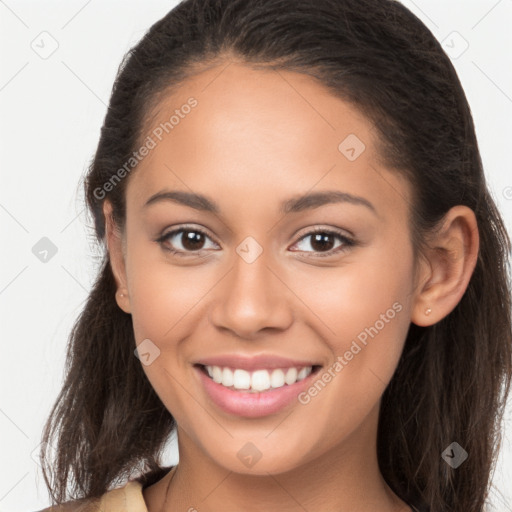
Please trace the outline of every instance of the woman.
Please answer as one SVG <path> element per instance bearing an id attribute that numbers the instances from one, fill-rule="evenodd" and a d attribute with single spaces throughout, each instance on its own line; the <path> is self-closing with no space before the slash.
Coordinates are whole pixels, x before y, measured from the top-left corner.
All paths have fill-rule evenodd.
<path id="1" fill-rule="evenodd" d="M 68 375 L 42 436 L 57 452 L 54 462 L 41 452 L 46 481 L 55 504 L 67 503 L 71 510 L 202 511 L 237 510 L 482 511 L 495 458 L 499 424 L 511 379 L 511 300 L 506 264 L 511 240 L 486 186 L 469 105 L 451 62 L 427 28 L 401 4 L 387 0 L 185 0 L 154 25 L 124 60 L 115 83 L 96 155 L 84 183 L 97 238 L 106 245 L 103 267 L 70 339 Z M 160 465 L 161 450 L 173 432 L 178 433 L 179 464 L 171 468 Z"/>

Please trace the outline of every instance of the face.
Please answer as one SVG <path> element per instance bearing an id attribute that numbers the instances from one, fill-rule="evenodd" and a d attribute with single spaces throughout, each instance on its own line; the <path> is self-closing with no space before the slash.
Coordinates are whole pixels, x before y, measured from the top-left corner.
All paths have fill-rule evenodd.
<path id="1" fill-rule="evenodd" d="M 130 177 L 126 191 L 127 210 L 123 264 L 115 268 L 126 289 L 126 298 L 117 301 L 132 316 L 136 343 L 144 347 L 143 368 L 154 389 L 179 424 L 180 450 L 199 453 L 205 459 L 237 473 L 266 474 L 286 471 L 323 456 L 353 452 L 375 437 L 380 398 L 398 363 L 410 323 L 414 297 L 413 254 L 408 226 L 410 189 L 408 183 L 378 163 L 375 134 L 369 121 L 350 104 L 336 98 L 310 77 L 296 73 L 254 70 L 240 63 L 216 66 L 193 77 L 161 102 L 144 137 L 151 148 Z M 218 358 L 212 366 L 233 368 L 239 386 L 244 386 L 244 368 L 271 372 L 247 372 L 253 386 L 277 385 L 259 393 L 229 389 L 211 379 L 197 364 Z M 313 366 L 314 372 L 295 383 L 293 367 Z M 210 368 L 218 380 L 219 373 L 230 384 L 228 372 Z M 191 194 L 201 195 L 210 201 L 195 199 Z M 255 356 L 267 356 L 267 360 L 254 361 Z M 285 385 L 277 368 L 284 369 Z"/>

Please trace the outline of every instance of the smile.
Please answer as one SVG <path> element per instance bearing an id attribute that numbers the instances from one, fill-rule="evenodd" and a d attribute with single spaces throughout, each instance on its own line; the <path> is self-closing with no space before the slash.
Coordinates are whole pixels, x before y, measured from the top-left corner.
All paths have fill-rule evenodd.
<path id="1" fill-rule="evenodd" d="M 321 368 L 319 365 L 304 367 L 292 367 L 284 369 L 259 369 L 250 371 L 225 367 L 195 364 L 193 368 L 207 399 L 205 403 L 212 403 L 219 409 L 226 413 L 247 418 L 254 418 L 266 416 L 277 413 L 294 402 L 303 407 L 297 398 L 299 394 L 309 387 Z"/>
<path id="2" fill-rule="evenodd" d="M 295 367 L 280 369 L 261 369 L 250 372 L 243 369 L 236 369 L 211 365 L 204 366 L 210 378 L 215 382 L 227 388 L 238 390 L 250 390 L 250 392 L 258 392 L 265 391 L 271 388 L 273 389 L 280 388 L 286 385 L 291 385 L 307 377 L 312 372 L 313 366 L 299 368 Z"/>

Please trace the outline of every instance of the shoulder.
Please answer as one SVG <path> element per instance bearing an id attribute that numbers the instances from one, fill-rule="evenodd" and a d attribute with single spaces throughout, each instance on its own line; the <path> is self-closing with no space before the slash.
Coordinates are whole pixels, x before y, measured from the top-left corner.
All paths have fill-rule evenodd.
<path id="1" fill-rule="evenodd" d="M 72 500 L 59 505 L 51 506 L 36 512 L 96 512 L 100 510 L 103 512 L 148 512 L 142 493 L 142 483 L 136 480 L 130 480 L 124 486 L 109 490 L 100 497 L 94 500 L 90 499 Z"/>

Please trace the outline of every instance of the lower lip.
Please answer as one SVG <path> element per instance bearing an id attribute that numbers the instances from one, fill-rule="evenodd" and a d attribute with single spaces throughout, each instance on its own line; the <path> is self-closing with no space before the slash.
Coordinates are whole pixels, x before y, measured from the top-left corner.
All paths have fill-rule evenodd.
<path id="1" fill-rule="evenodd" d="M 249 418 L 255 418 L 270 415 L 278 412 L 294 401 L 298 401 L 296 396 L 309 386 L 313 378 L 318 373 L 319 369 L 311 373 L 305 378 L 291 385 L 285 385 L 281 387 L 260 392 L 253 392 L 235 391 L 217 383 L 207 376 L 200 367 L 195 366 L 194 369 L 198 374 L 206 392 L 211 399 L 219 408 L 228 413 Z"/>

